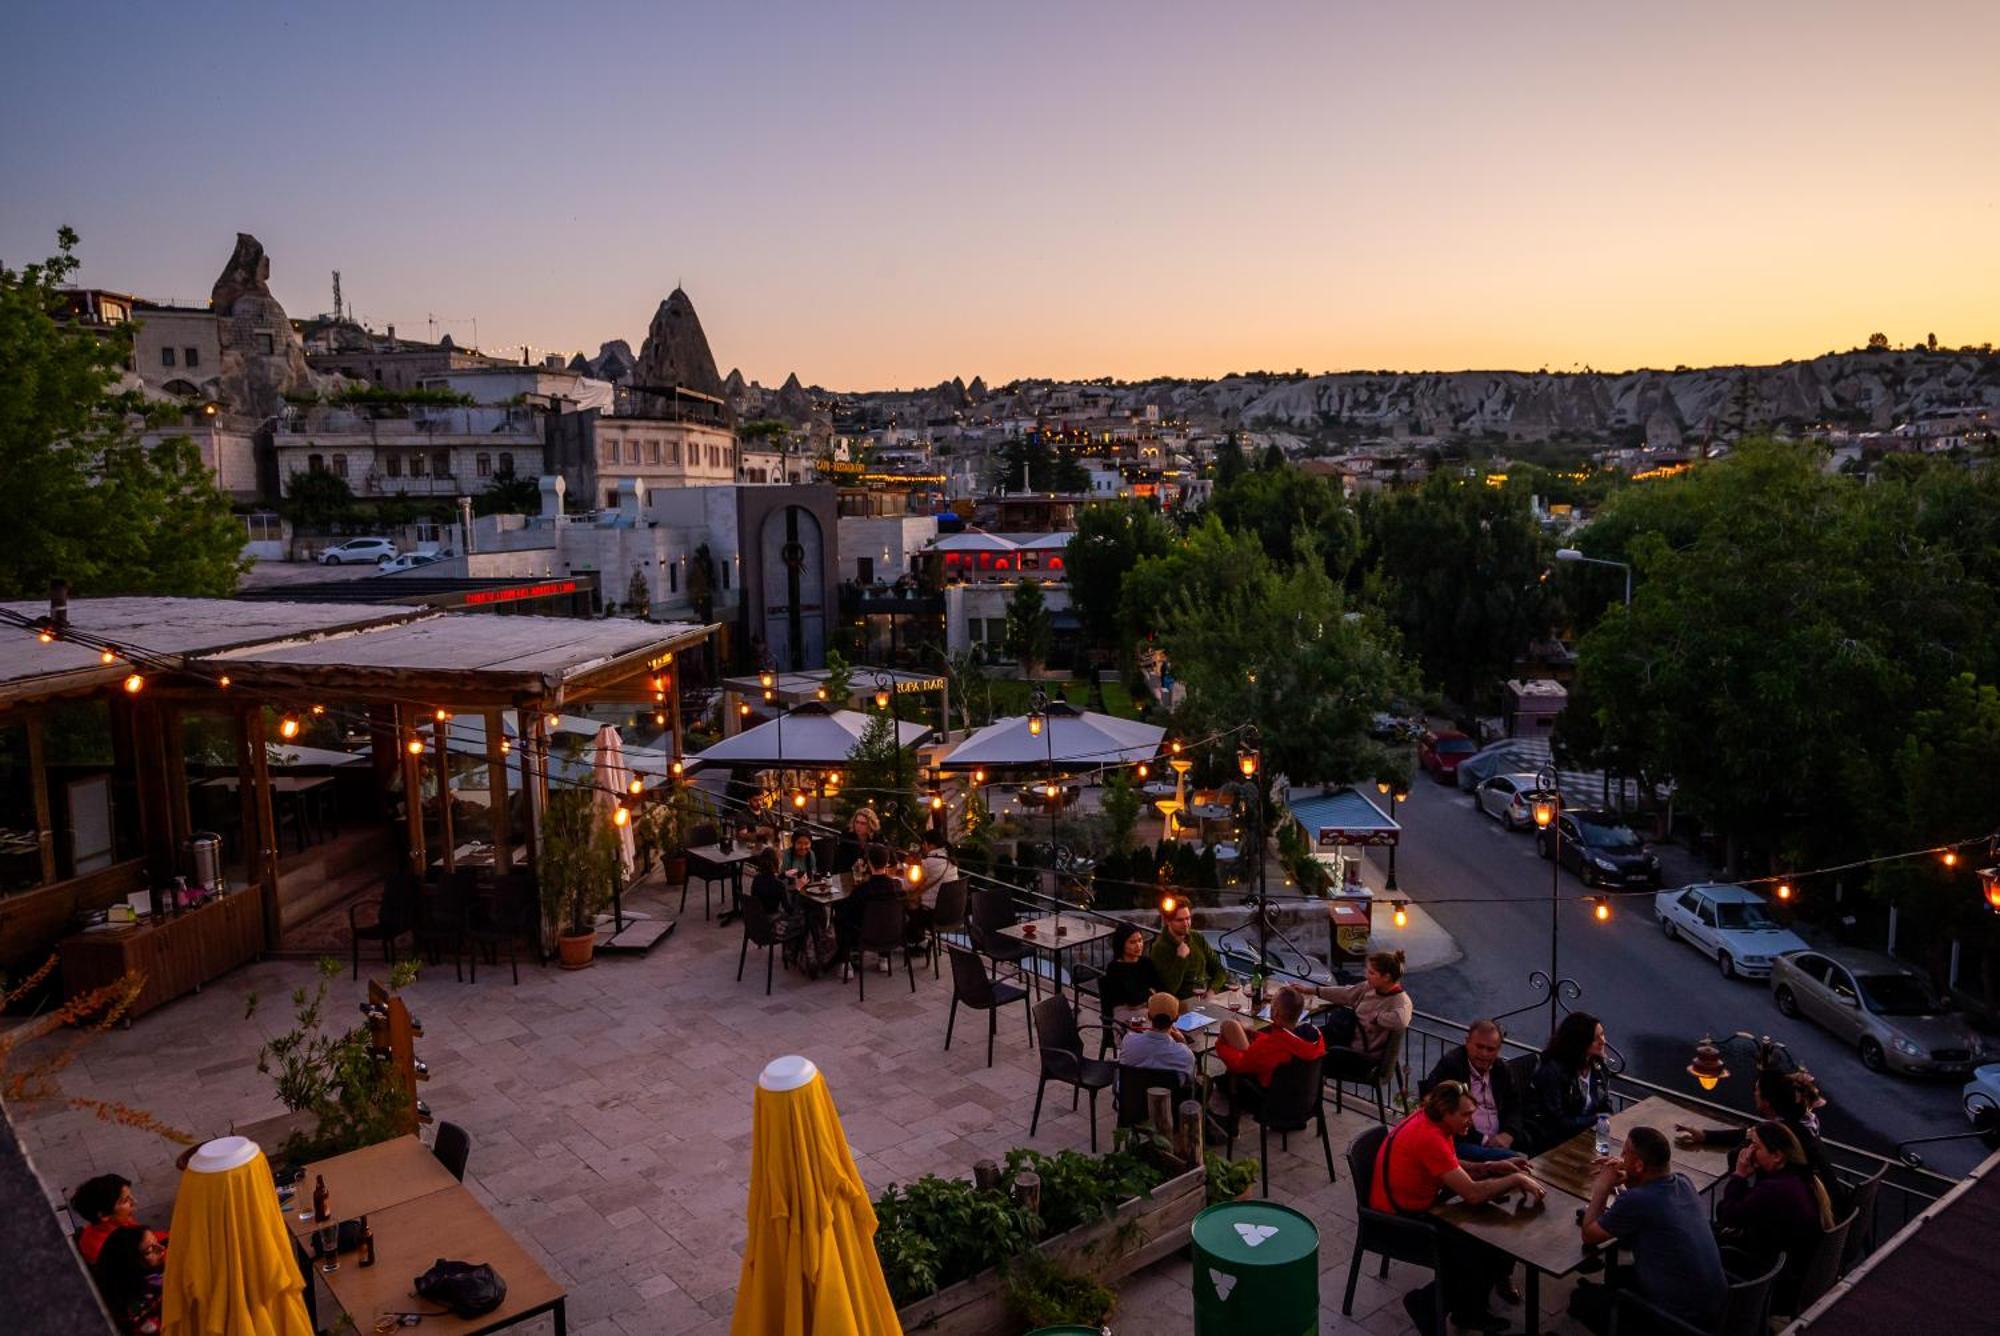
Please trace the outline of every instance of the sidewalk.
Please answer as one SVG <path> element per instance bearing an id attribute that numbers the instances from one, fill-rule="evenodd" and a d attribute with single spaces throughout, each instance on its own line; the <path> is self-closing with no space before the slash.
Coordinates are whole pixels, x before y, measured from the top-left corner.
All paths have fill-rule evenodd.
<path id="1" fill-rule="evenodd" d="M 1455 938 L 1415 901 L 1406 899 L 1406 926 L 1395 927 L 1392 909 L 1384 887 L 1387 872 L 1365 857 L 1361 862 L 1364 883 L 1375 895 L 1371 936 L 1372 950 L 1403 950 L 1405 973 L 1415 973 L 1450 965 L 1462 958 L 1463 953 Z"/>

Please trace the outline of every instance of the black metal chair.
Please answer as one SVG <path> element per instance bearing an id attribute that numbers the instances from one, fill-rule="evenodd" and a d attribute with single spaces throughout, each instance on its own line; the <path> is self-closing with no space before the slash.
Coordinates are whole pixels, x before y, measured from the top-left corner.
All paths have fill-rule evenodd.
<path id="1" fill-rule="evenodd" d="M 456 1180 L 463 1181 L 470 1145 L 470 1138 L 463 1128 L 453 1123 L 447 1121 L 438 1123 L 432 1153 L 453 1175 Z"/>
<path id="2" fill-rule="evenodd" d="M 1797 1271 L 1795 1282 L 1793 1277 L 1782 1277 L 1773 1301 L 1773 1308 L 1779 1316 L 1791 1318 L 1809 1308 L 1837 1282 L 1841 1274 L 1847 1238 L 1857 1223 L 1857 1212 L 1851 1210 L 1831 1228 L 1823 1230 L 1811 1256 Z"/>
<path id="3" fill-rule="evenodd" d="M 1148 1091 L 1157 1088 L 1169 1090 L 1174 1108 L 1196 1095 L 1194 1082 L 1170 1070 L 1119 1063 L 1115 1068 L 1115 1126 L 1121 1129 L 1145 1124 L 1148 1114 Z"/>
<path id="4" fill-rule="evenodd" d="M 1368 1088 L 1373 1096 L 1379 1122 L 1386 1124 L 1386 1103 L 1388 1086 L 1401 1082 L 1400 1064 L 1405 1031 L 1392 1031 L 1385 1051 L 1366 1073 L 1345 1075 L 1329 1073 L 1327 1080 L 1335 1092 L 1336 1112 L 1344 1112 L 1344 1087 L 1349 1083 Z"/>
<path id="5" fill-rule="evenodd" d="M 1438 1223 L 1421 1216 L 1408 1216 L 1375 1210 L 1371 1204 L 1377 1158 L 1390 1130 L 1384 1125 L 1364 1131 L 1349 1147 L 1346 1155 L 1356 1199 L 1357 1224 L 1342 1308 L 1343 1315 L 1352 1317 L 1355 1291 L 1364 1254 L 1371 1252 L 1381 1256 L 1380 1277 L 1387 1279 L 1390 1260 L 1429 1269 L 1435 1277 L 1432 1288 L 1435 1308 L 1431 1329 L 1439 1334 L 1447 1331 L 1443 1268 Z"/>
<path id="6" fill-rule="evenodd" d="M 1315 1127 L 1322 1145 L 1330 1181 L 1337 1181 L 1324 1108 L 1323 1058 L 1292 1058 L 1274 1068 L 1269 1085 L 1260 1088 L 1260 1094 L 1247 1110 L 1259 1123 L 1259 1152 L 1262 1165 L 1263 1196 L 1269 1197 L 1268 1140 L 1271 1131 L 1279 1131 L 1282 1149 L 1288 1145 L 1289 1133 Z M 1240 1107 L 1239 1094 L 1248 1078 L 1238 1077 L 1230 1082 L 1232 1114 Z M 1236 1121 L 1233 1117 L 1228 1151 L 1233 1155 Z"/>
<path id="7" fill-rule="evenodd" d="M 939 888 L 932 916 L 927 943 L 935 978 L 939 977 L 940 957 L 948 935 L 954 939 L 954 944 L 969 947 L 972 941 L 966 936 L 969 888 L 963 878 L 955 878 Z"/>
<path id="8" fill-rule="evenodd" d="M 414 944 L 435 964 L 440 963 L 444 951 L 449 948 L 458 980 L 464 982 L 462 961 L 469 908 L 463 898 L 459 879 L 451 877 L 427 887 L 420 893 L 413 929 Z"/>
<path id="9" fill-rule="evenodd" d="M 967 931 L 974 948 L 995 966 L 1008 965 L 1025 985 L 1032 964 L 1023 965 L 1034 953 L 1034 948 L 1017 939 L 1003 934 L 1000 930 L 1015 923 L 1018 917 L 1013 902 L 1013 893 L 1009 888 L 979 888 L 970 895 Z"/>
<path id="10" fill-rule="evenodd" d="M 850 961 L 858 982 L 859 999 L 864 1003 L 867 959 L 872 952 L 893 962 L 894 953 L 899 950 L 903 953 L 910 991 L 916 992 L 912 960 L 914 950 L 907 938 L 905 902 L 900 895 L 884 895 L 866 900 L 861 907 L 861 917 Z"/>
<path id="11" fill-rule="evenodd" d="M 1886 1162 L 1870 1177 L 1844 1189 L 1844 1195 L 1835 1197 L 1834 1206 L 1838 1210 L 1843 1204 L 1855 1219 L 1847 1236 L 1840 1267 L 1841 1274 L 1845 1274 L 1873 1249 L 1876 1205 L 1880 1189 L 1888 1168 Z M 1841 1192 L 1844 1186 L 1827 1182 L 1828 1191 Z"/>
<path id="12" fill-rule="evenodd" d="M 955 1024 L 956 1011 L 961 1005 L 988 1013 L 987 1067 L 992 1067 L 998 1010 L 1017 1001 L 1023 1004 L 1030 1042 L 1034 1039 L 1033 1020 L 1026 989 L 991 978 L 978 956 L 970 951 L 948 946 L 946 950 L 953 969 L 953 994 L 949 1012 L 945 1048 L 949 1050 Z"/>
<path id="13" fill-rule="evenodd" d="M 749 947 L 756 944 L 767 952 L 767 997 L 772 993 L 775 963 L 781 943 L 773 918 L 754 894 L 744 899 L 742 918 L 744 931 L 736 980 L 741 983 Z"/>
<path id="14" fill-rule="evenodd" d="M 514 872 L 500 876 L 485 893 L 475 895 L 471 900 L 464 934 L 471 966 L 471 981 L 476 983 L 478 961 L 483 947 L 489 960 L 497 968 L 499 951 L 504 947 L 508 956 L 513 983 L 518 986 L 518 948 L 520 941 L 532 931 L 539 909 L 538 885 L 532 872 Z"/>
<path id="15" fill-rule="evenodd" d="M 719 829 L 711 824 L 694 826 L 690 832 L 684 853 L 687 874 L 683 883 L 680 911 L 685 913 L 689 886 L 696 879 L 704 882 L 704 920 L 711 916 L 710 901 L 713 888 L 716 883 L 735 885 L 735 870 L 731 864 L 712 860 L 695 852 L 697 848 L 716 845 L 719 840 Z"/>
<path id="16" fill-rule="evenodd" d="M 1731 1281 L 1723 1317 L 1713 1328 L 1695 1326 L 1640 1296 L 1636 1290 L 1626 1286 L 1613 1292 L 1609 1336 L 1620 1336 L 1621 1330 L 1642 1332 L 1647 1336 L 1767 1336 L 1775 1288 L 1787 1259 L 1781 1253 L 1764 1274 Z"/>
<path id="17" fill-rule="evenodd" d="M 409 873 L 395 873 L 386 880 L 371 922 L 361 922 L 359 914 L 366 906 L 359 902 L 348 905 L 348 919 L 350 928 L 352 977 L 358 981 L 359 948 L 362 940 L 381 941 L 385 963 L 395 964 L 396 940 L 415 927 L 417 883 Z"/>
<path id="18" fill-rule="evenodd" d="M 1113 1064 L 1084 1056 L 1081 1031 L 1084 1027 L 1079 1024 L 1068 1001 L 1059 992 L 1033 1006 L 1032 1015 L 1040 1046 L 1040 1074 L 1029 1136 L 1036 1135 L 1046 1084 L 1052 1080 L 1072 1085 L 1074 1111 L 1083 1092 L 1089 1094 L 1091 1150 L 1097 1151 L 1096 1101 L 1099 1091 L 1111 1087 L 1117 1075 Z"/>

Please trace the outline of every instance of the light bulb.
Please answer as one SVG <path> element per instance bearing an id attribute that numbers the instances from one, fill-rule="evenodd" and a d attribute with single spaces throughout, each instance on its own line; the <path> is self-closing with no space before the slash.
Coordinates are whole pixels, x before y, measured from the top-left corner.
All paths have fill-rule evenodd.
<path id="1" fill-rule="evenodd" d="M 633 795 L 638 795 L 643 793 L 644 785 L 643 779 L 635 776 L 628 784 L 628 792 Z"/>
<path id="2" fill-rule="evenodd" d="M 278 726 L 278 732 L 282 738 L 289 740 L 297 737 L 301 727 L 299 720 L 294 717 L 288 715 L 282 718 Z"/>
<path id="3" fill-rule="evenodd" d="M 125 678 L 122 685 L 124 690 L 129 694 L 137 694 L 145 684 L 144 678 L 139 673 L 132 673 Z"/>
<path id="4" fill-rule="evenodd" d="M 107 665 L 112 664 L 116 659 L 116 655 L 108 648 L 101 651 L 100 656 L 100 663 Z"/>
<path id="5" fill-rule="evenodd" d="M 1408 919 L 1406 909 L 1403 903 L 1397 902 L 1393 909 L 1393 918 L 1394 926 L 1398 928 L 1406 928 Z"/>
<path id="6" fill-rule="evenodd" d="M 413 736 L 406 742 L 406 751 L 413 756 L 421 755 L 425 748 L 424 744 L 421 738 Z"/>
<path id="7" fill-rule="evenodd" d="M 622 828 L 629 824 L 630 814 L 626 807 L 621 804 L 614 809 L 612 817 L 614 826 Z"/>

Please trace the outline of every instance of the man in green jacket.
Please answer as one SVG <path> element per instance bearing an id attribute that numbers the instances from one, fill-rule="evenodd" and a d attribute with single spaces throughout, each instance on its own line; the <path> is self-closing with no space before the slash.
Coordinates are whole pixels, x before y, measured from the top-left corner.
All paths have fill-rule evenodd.
<path id="1" fill-rule="evenodd" d="M 1219 956 L 1206 939 L 1191 930 L 1191 912 L 1184 902 L 1172 898 L 1162 910 L 1163 930 L 1157 937 L 1150 953 L 1162 989 L 1185 1001 L 1200 987 L 1216 992 L 1227 985 L 1227 973 Z"/>

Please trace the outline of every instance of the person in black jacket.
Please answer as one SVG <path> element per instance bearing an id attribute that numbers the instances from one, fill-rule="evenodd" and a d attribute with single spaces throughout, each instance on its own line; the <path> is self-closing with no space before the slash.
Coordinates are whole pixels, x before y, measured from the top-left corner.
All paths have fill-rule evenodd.
<path id="1" fill-rule="evenodd" d="M 1490 1019 L 1479 1019 L 1468 1026 L 1465 1044 L 1444 1054 L 1419 1086 L 1420 1095 L 1447 1079 L 1464 1085 L 1475 1100 L 1474 1120 L 1466 1135 L 1454 1143 L 1460 1160 L 1478 1162 L 1509 1159 L 1521 1153 L 1517 1148 L 1527 1140 L 1522 1121 L 1522 1097 L 1515 1085 L 1513 1071 L 1501 1057 L 1504 1035 L 1499 1025 Z"/>
<path id="2" fill-rule="evenodd" d="M 1828 1159 L 1820 1134 L 1816 1110 L 1826 1103 L 1811 1075 L 1802 1069 L 1787 1071 L 1766 1068 L 1759 1070 L 1753 1092 L 1754 1108 L 1761 1119 L 1782 1122 L 1799 1142 L 1809 1169 L 1833 1197 L 1836 1212 L 1843 1207 L 1841 1186 Z M 1675 1123 L 1674 1132 L 1677 1143 L 1683 1146 L 1704 1146 L 1735 1152 L 1745 1143 L 1750 1129 L 1706 1130 Z"/>
<path id="3" fill-rule="evenodd" d="M 1608 1085 L 1609 1075 L 1603 1060 L 1606 1044 L 1605 1030 L 1596 1016 L 1576 1011 L 1564 1017 L 1553 1034 L 1532 1077 L 1523 1110 L 1523 1122 L 1529 1137 L 1528 1154 L 1539 1154 L 1592 1127 L 1597 1116 L 1613 1112 Z"/>

